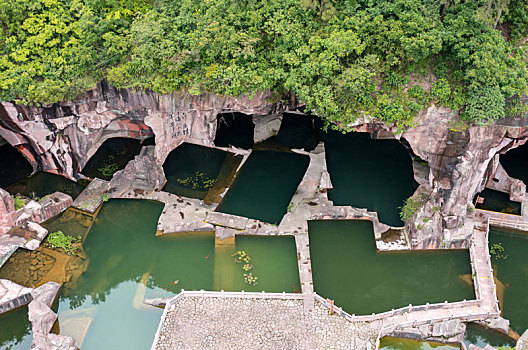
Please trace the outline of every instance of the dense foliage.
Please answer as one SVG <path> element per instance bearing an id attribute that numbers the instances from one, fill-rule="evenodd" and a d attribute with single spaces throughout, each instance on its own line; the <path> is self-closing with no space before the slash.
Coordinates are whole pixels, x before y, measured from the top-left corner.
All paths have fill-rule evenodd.
<path id="1" fill-rule="evenodd" d="M 48 103 L 71 98 L 90 88 L 105 76 L 114 86 L 153 90 L 160 93 L 187 91 L 192 94 L 207 92 L 234 95 L 270 89 L 277 99 L 292 93 L 318 114 L 343 127 L 358 116 L 368 115 L 404 126 L 410 124 L 415 113 L 434 102 L 458 110 L 466 120 L 484 124 L 501 117 L 522 112 L 524 108 L 515 97 L 525 94 L 528 81 L 525 40 L 528 30 L 528 4 L 522 0 L 188 0 L 0 0 L 0 100 Z"/>

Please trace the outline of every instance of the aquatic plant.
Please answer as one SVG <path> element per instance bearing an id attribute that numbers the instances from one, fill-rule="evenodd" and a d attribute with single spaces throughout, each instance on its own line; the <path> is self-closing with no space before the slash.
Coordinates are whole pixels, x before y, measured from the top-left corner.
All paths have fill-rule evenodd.
<path id="1" fill-rule="evenodd" d="M 490 254 L 495 257 L 496 260 L 503 259 L 503 260 L 507 258 L 509 256 L 506 254 L 504 254 L 505 250 L 501 243 L 497 243 L 490 246 Z"/>
<path id="2" fill-rule="evenodd" d="M 25 199 L 20 196 L 15 196 L 11 195 L 11 196 L 14 200 L 14 204 L 15 210 L 19 210 L 20 209 L 25 205 Z"/>
<path id="3" fill-rule="evenodd" d="M 58 188 L 58 191 L 69 195 L 72 195 L 75 189 L 75 188 L 74 184 L 70 184 L 68 185 L 63 185 Z"/>
<path id="4" fill-rule="evenodd" d="M 230 255 L 234 257 L 234 262 L 237 263 L 245 263 L 242 267 L 243 270 L 247 272 L 251 270 L 253 267 L 253 265 L 249 263 L 251 260 L 251 258 L 245 251 L 241 250 L 237 250 L 237 251 Z M 258 278 L 251 273 L 245 273 L 243 274 L 244 278 L 244 282 L 247 284 L 252 285 L 256 285 L 257 284 L 257 280 Z"/>
<path id="5" fill-rule="evenodd" d="M 248 263 L 252 260 L 251 259 L 249 255 L 244 251 L 238 250 L 239 251 L 235 251 L 231 256 L 235 257 L 234 261 L 235 263 L 239 263 L 243 262 L 247 264 Z"/>
<path id="6" fill-rule="evenodd" d="M 104 192 L 101 196 L 102 203 L 103 202 L 107 202 L 109 200 L 109 196 L 105 193 Z"/>
<path id="7" fill-rule="evenodd" d="M 217 180 L 208 178 L 206 174 L 198 171 L 196 171 L 194 175 L 181 179 L 175 180 L 180 184 L 186 187 L 190 187 L 196 190 L 206 190 L 213 187 Z"/>
<path id="8" fill-rule="evenodd" d="M 251 285 L 256 285 L 258 277 L 252 275 L 254 274 L 250 273 L 244 273 L 245 283 Z"/>
<path id="9" fill-rule="evenodd" d="M 293 208 L 294 204 L 293 202 L 290 202 L 287 208 L 287 212 L 291 212 L 292 208 Z"/>
<path id="10" fill-rule="evenodd" d="M 72 255 L 80 248 L 73 243 L 79 243 L 81 240 L 81 236 L 74 237 L 65 235 L 62 231 L 57 231 L 48 235 L 45 244 L 46 247 L 57 249 L 58 248 L 63 249 L 68 255 Z"/>
<path id="11" fill-rule="evenodd" d="M 98 170 L 103 176 L 108 177 L 112 176 L 119 168 L 114 155 L 109 155 L 103 163 L 103 165 L 100 169 L 99 167 Z"/>

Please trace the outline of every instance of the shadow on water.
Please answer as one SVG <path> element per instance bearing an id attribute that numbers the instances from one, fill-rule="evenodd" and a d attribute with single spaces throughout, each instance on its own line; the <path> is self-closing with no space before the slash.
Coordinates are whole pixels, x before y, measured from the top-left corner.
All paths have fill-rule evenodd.
<path id="1" fill-rule="evenodd" d="M 254 128 L 255 126 L 252 120 L 252 116 L 241 113 L 233 112 L 235 113 L 222 113 L 217 115 L 217 130 L 214 142 L 215 145 L 221 147 L 230 147 L 232 146 L 247 149 L 253 148 L 254 140 Z"/>
<path id="2" fill-rule="evenodd" d="M 517 234 L 495 229 L 490 230 L 489 241 L 490 247 L 500 243 L 504 250 L 502 254 L 505 258 L 496 259 L 492 256 L 492 265 L 498 279 L 505 286 L 504 295 L 504 299 L 502 307 L 502 316 L 510 321 L 510 327 L 521 335 L 528 327 L 528 300 L 526 292 L 528 289 L 528 234 Z"/>
<path id="3" fill-rule="evenodd" d="M 0 315 L 0 349 L 21 350 L 26 350 L 30 348 L 32 343 L 31 324 L 28 318 L 28 307 L 21 307 L 6 314 Z"/>
<path id="4" fill-rule="evenodd" d="M 521 203 L 517 202 L 510 201 L 509 194 L 494 190 L 486 188 L 475 196 L 474 203 L 476 203 L 476 208 L 486 210 L 505 213 L 510 214 L 521 215 Z M 480 197 L 480 200 L 476 199 Z M 480 201 L 483 201 L 481 204 Z"/>
<path id="5" fill-rule="evenodd" d="M 0 188 L 4 188 L 28 176 L 32 173 L 32 168 L 30 164 L 20 152 L 14 147 L 9 144 L 6 144 L 0 147 Z"/>
<path id="6" fill-rule="evenodd" d="M 528 184 L 528 143 L 523 145 L 509 151 L 505 154 L 500 155 L 500 162 L 510 177 L 522 180 L 526 184 Z"/>
<path id="7" fill-rule="evenodd" d="M 328 168 L 334 188 L 329 194 L 329 199 L 337 205 L 350 205 L 355 207 L 366 208 L 372 211 L 377 211 L 380 221 L 391 226 L 403 226 L 399 216 L 399 208 L 405 199 L 413 194 L 418 185 L 414 180 L 411 157 L 402 144 L 396 140 L 372 140 L 368 133 L 359 133 L 355 132 L 344 134 L 334 131 L 330 131 L 326 133 L 322 132 L 322 138 L 325 143 L 326 155 Z"/>
<path id="8" fill-rule="evenodd" d="M 100 178 L 106 180 L 110 180 L 115 172 L 124 168 L 125 168 L 129 161 L 139 154 L 141 149 L 141 144 L 140 140 L 128 138 L 123 138 L 118 137 L 108 139 L 103 143 L 92 157 L 88 161 L 81 172 L 84 175 L 91 178 Z"/>
<path id="9" fill-rule="evenodd" d="M 453 251 L 377 253 L 375 246 L 372 223 L 368 221 L 310 221 L 309 228 L 310 250 L 315 291 L 322 296 L 335 300 L 335 304 L 352 314 L 361 315 L 382 312 L 410 305 L 419 305 L 431 303 L 451 302 L 474 299 L 473 285 L 461 277 L 471 273 L 469 254 L 467 250 Z"/>
<path id="10" fill-rule="evenodd" d="M 167 180 L 163 190 L 174 194 L 193 198 L 204 199 L 208 193 L 208 188 L 212 187 L 212 181 L 216 181 L 226 157 L 231 157 L 230 153 L 216 149 L 187 143 L 183 143 L 169 154 L 163 166 Z"/>
<path id="11" fill-rule="evenodd" d="M 486 347 L 486 345 L 490 345 L 496 348 L 507 346 L 514 347 L 516 343 L 515 340 L 502 333 L 474 323 L 468 323 L 466 326 L 466 331 L 464 335 L 464 343 L 468 346 L 472 344 L 476 345 L 482 348 Z"/>
<path id="12" fill-rule="evenodd" d="M 277 135 L 271 139 L 274 141 L 290 148 L 301 149 L 308 151 L 315 149 L 319 141 L 319 136 L 317 131 L 318 125 L 314 116 L 284 113 L 280 129 Z"/>
<path id="13" fill-rule="evenodd" d="M 421 341 L 403 338 L 391 337 L 383 337 L 380 341 L 380 350 L 445 350 L 458 350 L 461 348 L 458 346 L 445 344 L 441 343 Z"/>
<path id="14" fill-rule="evenodd" d="M 6 188 L 7 191 L 13 195 L 19 194 L 19 193 L 30 198 L 42 198 L 47 195 L 57 191 L 68 194 L 74 199 L 81 193 L 84 188 L 82 185 L 63 176 L 42 171 L 21 180 Z"/>
<path id="15" fill-rule="evenodd" d="M 309 163 L 309 157 L 291 153 L 268 151 L 253 151 L 243 166 L 233 184 L 216 210 L 225 213 L 243 216 L 274 224 L 278 224 L 286 212 L 288 204 L 302 179 Z"/>

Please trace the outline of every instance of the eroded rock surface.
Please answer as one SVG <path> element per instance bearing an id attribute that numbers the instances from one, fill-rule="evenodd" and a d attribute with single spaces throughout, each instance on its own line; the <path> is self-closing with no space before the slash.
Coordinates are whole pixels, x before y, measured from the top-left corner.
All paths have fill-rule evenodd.
<path id="1" fill-rule="evenodd" d="M 236 98 L 223 97 L 211 94 L 195 96 L 187 94 L 177 94 L 159 95 L 151 92 L 117 89 L 110 86 L 105 82 L 101 82 L 95 89 L 79 97 L 76 101 L 60 103 L 42 107 L 18 105 L 3 101 L 0 106 L 0 136 L 21 151 L 30 162 L 35 170 L 45 170 L 66 175 L 71 178 L 75 177 L 82 169 L 89 159 L 106 139 L 114 137 L 127 137 L 141 139 L 155 135 L 156 139 L 156 159 L 161 165 L 169 152 L 190 137 L 205 145 L 212 143 L 216 132 L 216 115 L 220 112 L 237 112 L 266 115 L 281 107 L 281 103 L 268 103 L 269 93 L 257 93 L 252 96 L 243 96 Z"/>

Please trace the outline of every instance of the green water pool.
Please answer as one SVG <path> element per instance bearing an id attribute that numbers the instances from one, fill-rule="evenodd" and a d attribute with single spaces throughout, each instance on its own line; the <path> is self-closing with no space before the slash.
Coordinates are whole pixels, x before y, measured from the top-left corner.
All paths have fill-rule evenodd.
<path id="1" fill-rule="evenodd" d="M 489 245 L 500 244 L 504 247 L 504 255 L 508 255 L 506 259 L 496 259 L 492 256 L 492 265 L 497 277 L 501 284 L 498 284 L 499 290 L 503 284 L 504 294 L 503 301 L 501 306 L 502 316 L 510 321 L 510 327 L 521 335 L 528 327 L 528 300 L 527 296 L 528 286 L 528 234 L 517 234 L 491 228 L 489 236 Z"/>
<path id="2" fill-rule="evenodd" d="M 57 191 L 68 194 L 74 199 L 81 193 L 84 188 L 82 185 L 63 176 L 47 172 L 41 171 L 19 181 L 6 188 L 8 192 L 14 195 L 18 193 L 30 197 L 30 198 L 37 197 L 41 198 Z"/>
<path id="3" fill-rule="evenodd" d="M 508 346 L 515 347 L 516 341 L 504 334 L 497 331 L 492 330 L 474 323 L 470 323 L 466 325 L 466 331 L 464 335 L 464 342 L 468 348 L 470 344 L 473 344 L 483 348 L 487 345 L 490 345 L 496 348 L 504 346 Z"/>
<path id="4" fill-rule="evenodd" d="M 116 137 L 105 140 L 92 157 L 88 161 L 82 170 L 81 173 L 90 178 L 99 178 L 107 180 L 110 180 L 115 172 L 124 168 L 125 168 L 129 161 L 139 154 L 141 148 L 141 144 L 140 140 L 129 138 Z"/>
<path id="5" fill-rule="evenodd" d="M 216 180 L 228 153 L 217 149 L 187 143 L 183 143 L 169 154 L 163 166 L 167 180 L 167 182 L 163 190 L 174 194 L 193 198 L 204 199 L 207 193 L 206 183 L 203 180 Z M 188 179 L 188 183 L 179 183 Z"/>
<path id="6" fill-rule="evenodd" d="M 473 285 L 467 284 L 461 276 L 471 274 L 469 254 L 467 250 L 453 251 L 376 253 L 372 224 L 368 221 L 310 221 L 309 228 L 310 250 L 315 291 L 320 295 L 334 300 L 336 304 L 351 314 L 362 315 L 382 312 L 410 305 L 419 305 L 430 303 L 450 302 L 474 299 Z"/>
<path id="7" fill-rule="evenodd" d="M 438 343 L 421 341 L 414 340 L 410 339 L 391 337 L 384 337 L 380 339 L 380 350 L 444 350 L 458 350 L 461 348 L 458 346 L 450 345 Z"/>
<path id="8" fill-rule="evenodd" d="M 286 212 L 289 203 L 304 175 L 309 163 L 309 157 L 292 153 L 269 151 L 253 151 L 243 166 L 233 184 L 216 210 L 225 213 L 243 216 L 274 224 L 278 224 Z"/>
<path id="9" fill-rule="evenodd" d="M 61 333 L 74 336 L 77 340 L 83 338 L 82 349 L 142 349 L 150 347 L 163 310 L 143 305 L 144 298 L 173 296 L 181 290 L 214 290 L 292 292 L 299 290 L 295 244 L 292 237 L 238 237 L 235 245 L 216 249 L 213 233 L 207 234 L 155 236 L 157 220 L 163 208 L 161 203 L 142 200 L 111 200 L 104 204 L 95 220 L 83 245 L 89 262 L 87 271 L 83 273 L 78 281 L 65 283 L 60 293 L 58 311 Z M 235 249 L 242 249 L 252 256 L 253 272 L 258 278 L 258 284 L 252 287 L 244 283 L 241 266 L 234 263 L 231 255 Z M 67 225 L 60 227 L 68 234 L 68 230 L 82 229 L 84 225 L 76 226 Z M 52 220 L 50 225 L 59 225 Z"/>
<path id="10" fill-rule="evenodd" d="M 300 286 L 295 241 L 293 236 L 264 237 L 250 236 L 237 236 L 235 248 L 216 248 L 215 265 L 215 290 L 238 291 L 243 290 L 253 292 L 265 291 L 270 292 L 300 292 Z M 242 263 L 234 263 L 233 251 L 245 251 L 251 258 L 250 264 L 254 266 L 249 272 L 258 278 L 256 286 L 244 283 L 244 272 Z"/>
<path id="11" fill-rule="evenodd" d="M 325 144 L 327 165 L 334 189 L 329 192 L 329 199 L 337 205 L 349 205 L 376 211 L 381 222 L 393 226 L 404 226 L 399 216 L 399 208 L 405 199 L 411 196 L 417 187 L 413 174 L 411 157 L 400 142 L 395 140 L 371 140 L 368 133 L 358 133 L 354 132 L 346 134 L 332 131 L 321 134 Z"/>
<path id="12" fill-rule="evenodd" d="M 26 350 L 30 348 L 32 342 L 31 325 L 28 318 L 28 307 L 22 307 L 6 314 L 0 315 L 0 349 L 21 350 Z"/>

